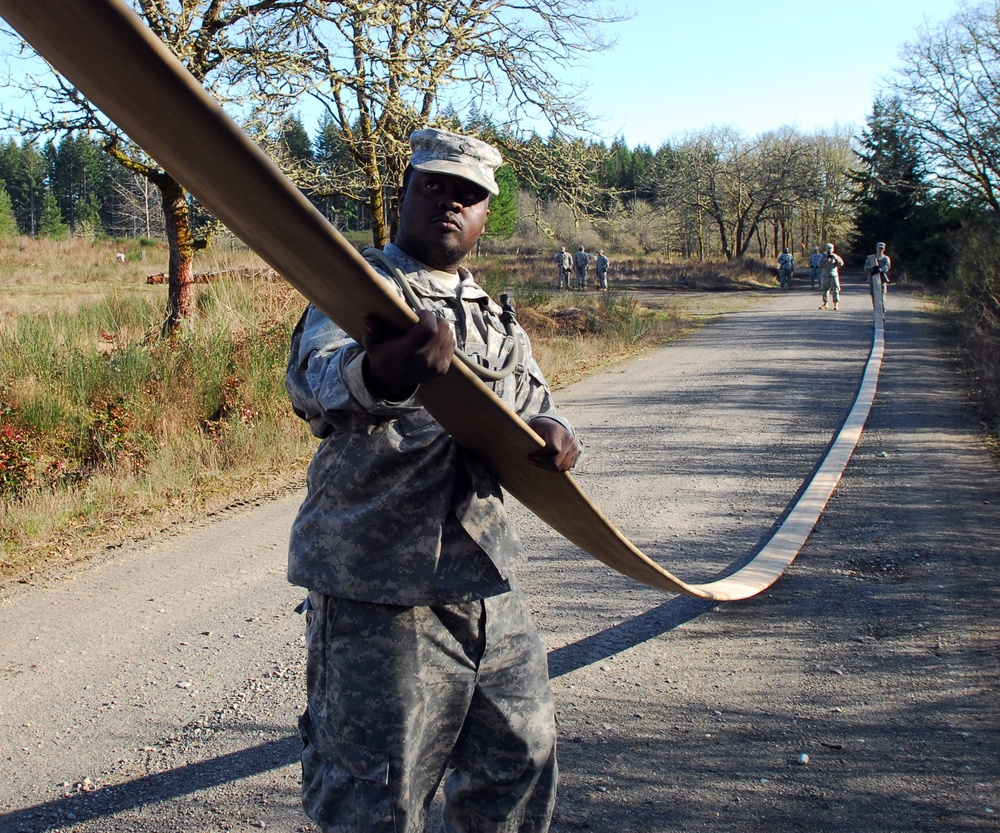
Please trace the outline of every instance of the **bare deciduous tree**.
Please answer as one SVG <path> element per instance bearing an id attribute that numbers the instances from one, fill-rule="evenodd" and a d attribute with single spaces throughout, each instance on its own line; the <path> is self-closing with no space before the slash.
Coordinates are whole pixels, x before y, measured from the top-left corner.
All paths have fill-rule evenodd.
<path id="1" fill-rule="evenodd" d="M 143 237 L 148 238 L 165 237 L 166 230 L 160 200 L 154 187 L 147 177 L 136 176 L 124 171 L 113 180 L 114 200 L 111 233 L 122 237 Z"/>
<path id="2" fill-rule="evenodd" d="M 807 145 L 795 132 L 787 128 L 748 139 L 729 127 L 721 127 L 689 136 L 668 154 L 659 155 L 651 170 L 659 203 L 667 207 L 685 207 L 689 216 L 714 225 L 721 251 L 728 260 L 745 256 L 763 223 L 782 222 L 798 199 Z"/>
<path id="3" fill-rule="evenodd" d="M 802 245 L 842 242 L 847 238 L 852 224 L 852 171 L 856 165 L 853 134 L 842 128 L 834 128 L 829 131 L 805 138 L 807 149 L 803 160 L 802 181 L 799 187 L 797 214 L 800 228 L 799 239 Z"/>
<path id="4" fill-rule="evenodd" d="M 1000 214 L 1000 49 L 1000 0 L 989 0 L 978 5 L 962 5 L 954 16 L 936 28 L 925 27 L 915 41 L 904 48 L 899 76 L 893 86 L 902 103 L 904 115 L 919 137 L 930 168 L 940 182 Z"/>
<path id="5" fill-rule="evenodd" d="M 231 106 L 261 112 L 280 111 L 288 106 L 286 79 L 297 72 L 298 52 L 291 45 L 295 21 L 305 5 L 304 0 L 131 0 L 134 7 L 150 28 L 219 100 Z M 11 80 L 32 99 L 34 106 L 19 113 L 2 113 L 7 124 L 28 136 L 79 131 L 100 137 L 106 152 L 133 174 L 145 178 L 157 188 L 166 221 L 166 234 L 169 250 L 169 298 L 164 328 L 168 331 L 195 311 L 193 255 L 206 241 L 192 234 L 190 199 L 185 189 L 131 142 L 113 124 L 61 76 L 53 72 L 43 76 L 30 74 Z M 184 125 L 178 125 L 178 141 L 183 141 Z"/>
<path id="6" fill-rule="evenodd" d="M 394 219 L 386 197 L 399 183 L 409 154 L 406 139 L 412 130 L 434 123 L 447 123 L 451 112 L 491 113 L 481 131 L 500 145 L 524 182 L 540 180 L 539 170 L 547 171 L 556 188 L 565 185 L 570 206 L 574 205 L 583 180 L 573 178 L 580 167 L 563 164 L 574 159 L 570 142 L 567 155 L 554 160 L 546 143 L 506 142 L 505 137 L 518 137 L 521 125 L 543 119 L 556 131 L 586 130 L 587 118 L 576 91 L 557 80 L 555 73 L 590 52 L 606 48 L 600 26 L 623 17 L 603 12 L 596 0 L 416 0 L 407 4 L 375 0 L 311 0 L 309 22 L 299 31 L 312 65 L 298 80 L 323 106 L 339 134 L 341 147 L 352 163 L 349 177 L 331 185 L 344 195 L 364 198 L 373 219 L 375 244 L 382 245 L 390 236 Z M 562 167 L 562 177 L 551 175 Z"/>
<path id="7" fill-rule="evenodd" d="M 728 259 L 746 257 L 754 243 L 759 257 L 775 256 L 785 246 L 801 251 L 811 242 L 845 235 L 851 219 L 850 171 L 853 160 L 853 138 L 846 129 L 806 137 L 787 127 L 748 139 L 726 126 L 687 136 L 675 145 L 665 145 L 657 151 L 641 185 L 654 193 L 656 202 L 675 222 L 675 238 L 683 255 L 701 257 L 716 249 Z"/>

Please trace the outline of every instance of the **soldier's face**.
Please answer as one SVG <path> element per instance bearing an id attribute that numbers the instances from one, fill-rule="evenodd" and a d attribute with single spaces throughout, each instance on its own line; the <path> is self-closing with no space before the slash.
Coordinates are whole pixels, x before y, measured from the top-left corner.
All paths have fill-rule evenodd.
<path id="1" fill-rule="evenodd" d="M 413 171 L 407 186 L 399 191 L 400 222 L 394 243 L 409 254 L 434 269 L 453 271 L 472 249 L 484 231 L 488 214 L 489 194 L 485 189 L 465 179 L 451 175 Z"/>

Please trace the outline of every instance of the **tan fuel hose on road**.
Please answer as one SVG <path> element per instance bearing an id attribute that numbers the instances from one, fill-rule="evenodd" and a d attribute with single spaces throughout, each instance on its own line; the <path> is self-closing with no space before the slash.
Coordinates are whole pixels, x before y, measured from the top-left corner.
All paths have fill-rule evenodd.
<path id="1" fill-rule="evenodd" d="M 0 0 L 0 13 L 17 32 L 233 232 L 350 335 L 360 339 L 363 316 L 373 314 L 402 329 L 417 317 L 220 107 L 122 0 Z M 528 455 L 544 446 L 540 439 L 463 364 L 454 361 L 448 373 L 420 387 L 419 400 L 458 443 L 480 456 L 514 497 L 569 540 L 615 570 L 651 586 L 704 599 L 730 601 L 751 597 L 772 584 L 794 560 L 838 483 L 859 438 L 874 398 L 883 350 L 882 317 L 877 313 L 873 345 L 857 400 L 821 466 L 772 538 L 749 563 L 725 578 L 698 585 L 684 583 L 637 549 L 595 506 L 570 475 L 544 471 L 528 463 Z"/>

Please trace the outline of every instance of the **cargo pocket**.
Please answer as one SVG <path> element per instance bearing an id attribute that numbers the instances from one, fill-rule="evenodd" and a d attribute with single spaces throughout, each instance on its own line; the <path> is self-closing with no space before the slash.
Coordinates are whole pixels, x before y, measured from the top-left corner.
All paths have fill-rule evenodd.
<path id="1" fill-rule="evenodd" d="M 393 805 L 389 781 L 389 762 L 385 753 L 374 751 L 329 732 L 314 729 L 308 711 L 298 720 L 303 746 L 301 757 L 302 769 L 302 806 L 307 815 L 315 821 L 322 822 L 330 833 L 356 833 L 360 831 L 376 831 L 386 833 L 394 832 Z"/>

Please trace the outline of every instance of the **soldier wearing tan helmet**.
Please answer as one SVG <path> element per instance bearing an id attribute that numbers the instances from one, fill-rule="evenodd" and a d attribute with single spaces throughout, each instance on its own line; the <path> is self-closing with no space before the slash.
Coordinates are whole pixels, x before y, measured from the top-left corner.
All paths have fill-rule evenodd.
<path id="1" fill-rule="evenodd" d="M 876 291 L 878 291 L 880 296 L 882 314 L 884 319 L 886 306 L 887 292 L 889 281 L 888 273 L 891 266 L 891 259 L 885 254 L 886 244 L 878 241 L 875 253 L 867 256 L 864 266 L 872 300 L 873 308 L 875 307 Z"/>
<path id="2" fill-rule="evenodd" d="M 843 259 L 835 253 L 834 243 L 826 243 L 824 250 L 823 257 L 820 263 L 820 269 L 821 285 L 823 290 L 822 303 L 819 308 L 827 309 L 832 295 L 833 310 L 839 310 L 840 289 L 839 268 L 844 265 Z"/>

